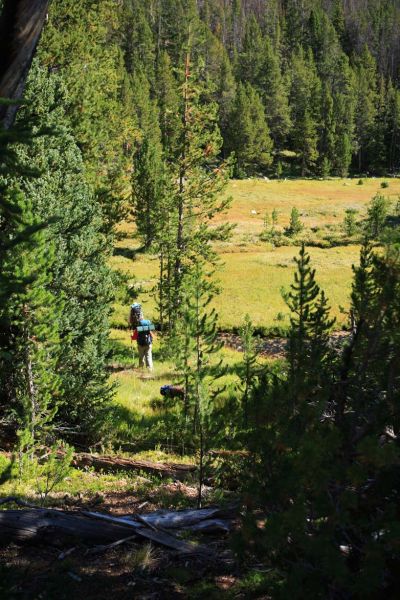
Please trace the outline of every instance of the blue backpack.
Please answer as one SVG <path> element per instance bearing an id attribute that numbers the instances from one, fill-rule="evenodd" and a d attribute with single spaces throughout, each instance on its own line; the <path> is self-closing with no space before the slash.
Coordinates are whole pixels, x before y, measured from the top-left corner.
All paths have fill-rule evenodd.
<path id="1" fill-rule="evenodd" d="M 147 346 L 151 345 L 152 341 L 152 337 L 151 333 L 155 328 L 153 324 L 150 320 L 144 319 L 140 319 L 139 324 L 137 328 L 138 336 L 137 341 L 140 346 Z"/>

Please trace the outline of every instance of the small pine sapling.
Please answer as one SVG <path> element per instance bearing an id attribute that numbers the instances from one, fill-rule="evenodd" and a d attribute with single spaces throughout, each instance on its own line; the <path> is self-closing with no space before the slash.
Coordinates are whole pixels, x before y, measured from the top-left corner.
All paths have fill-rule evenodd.
<path id="1" fill-rule="evenodd" d="M 256 346 L 254 338 L 254 328 L 249 314 L 246 314 L 243 325 L 241 326 L 240 331 L 241 344 L 243 353 L 243 358 L 240 365 L 239 378 L 240 376 L 240 388 L 242 403 L 243 426 L 247 429 L 249 418 L 249 407 L 251 395 L 253 390 L 257 375 L 257 355 Z"/>
<path id="2" fill-rule="evenodd" d="M 298 209 L 294 206 L 291 211 L 289 226 L 285 228 L 285 234 L 291 237 L 298 235 L 303 229 L 304 225 L 300 219 L 300 215 Z"/>
<path id="3" fill-rule="evenodd" d="M 282 294 L 291 312 L 289 338 L 289 350 L 290 380 L 291 393 L 294 404 L 304 395 L 304 391 L 312 389 L 311 382 L 315 385 L 322 382 L 324 374 L 323 364 L 331 358 L 328 333 L 331 329 L 335 321 L 329 318 L 330 310 L 326 299 L 315 280 L 315 270 L 310 267 L 310 258 L 303 243 L 298 256 L 294 258 L 297 266 L 290 292 Z"/>
<path id="4" fill-rule="evenodd" d="M 210 428 L 208 424 L 209 418 L 212 411 L 212 398 L 219 390 L 212 391 L 213 385 L 213 378 L 210 372 L 211 366 L 211 357 L 220 351 L 221 345 L 217 340 L 217 315 L 214 309 L 209 308 L 210 303 L 216 291 L 216 286 L 210 279 L 210 275 L 206 272 L 204 262 L 198 261 L 193 270 L 186 275 L 183 284 L 183 289 L 181 313 L 174 330 L 174 347 L 176 351 L 176 367 L 182 373 L 185 389 L 185 399 L 184 414 L 185 422 L 191 429 L 191 435 L 198 449 L 199 463 L 199 471 L 198 506 L 201 506 L 206 464 L 206 449 Z M 220 363 L 212 369 L 220 376 L 224 373 Z"/>
<path id="5" fill-rule="evenodd" d="M 274 208 L 270 215 L 266 212 L 264 219 L 264 229 L 260 235 L 260 239 L 264 241 L 269 241 L 273 242 L 277 235 L 276 227 L 278 222 L 278 211 Z"/>
<path id="6" fill-rule="evenodd" d="M 41 499 L 41 505 L 44 506 L 50 493 L 69 476 L 71 469 L 71 463 L 73 458 L 74 448 L 65 443 L 59 442 L 52 445 L 46 456 L 41 458 L 41 463 L 36 466 L 36 487 Z"/>
<path id="7" fill-rule="evenodd" d="M 358 230 L 358 226 L 357 219 L 358 211 L 354 209 L 346 209 L 343 223 L 343 227 L 346 235 L 350 237 L 354 236 Z"/>
<path id="8" fill-rule="evenodd" d="M 381 194 L 376 194 L 372 200 L 368 208 L 366 226 L 366 234 L 370 239 L 375 240 L 379 239 L 384 230 L 388 213 L 388 201 L 386 197 Z"/>

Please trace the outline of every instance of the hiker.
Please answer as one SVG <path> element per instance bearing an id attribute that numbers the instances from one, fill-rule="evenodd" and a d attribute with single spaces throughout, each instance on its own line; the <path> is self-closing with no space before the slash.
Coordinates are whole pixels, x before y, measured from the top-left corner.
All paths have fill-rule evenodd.
<path id="1" fill-rule="evenodd" d="M 136 340 L 137 342 L 139 358 L 139 368 L 146 366 L 149 370 L 153 370 L 152 347 L 153 336 L 151 332 L 154 330 L 154 326 L 150 320 L 144 319 L 141 304 L 135 303 L 131 305 L 129 320 L 129 324 L 133 331 L 131 337 L 132 341 Z"/>

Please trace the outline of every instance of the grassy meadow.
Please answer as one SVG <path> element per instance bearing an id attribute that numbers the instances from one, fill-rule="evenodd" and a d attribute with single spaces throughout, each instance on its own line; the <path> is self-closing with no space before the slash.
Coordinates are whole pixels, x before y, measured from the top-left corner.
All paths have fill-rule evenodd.
<path id="1" fill-rule="evenodd" d="M 400 179 L 389 179 L 387 188 L 381 189 L 382 179 L 365 179 L 360 186 L 357 179 L 335 180 L 305 180 L 275 181 L 253 180 L 231 181 L 226 192 L 232 199 L 232 204 L 227 215 L 217 219 L 237 224 L 232 239 L 226 243 L 218 245 L 222 266 L 217 275 L 220 282 L 221 292 L 214 302 L 220 317 L 220 328 L 231 329 L 240 326 L 247 311 L 251 315 L 254 325 L 268 329 L 278 326 L 285 328 L 288 321 L 287 310 L 281 296 L 281 289 L 289 286 L 292 280 L 294 268 L 293 257 L 299 250 L 293 246 L 274 247 L 267 242 L 260 241 L 259 236 L 263 229 L 266 212 L 269 216 L 274 209 L 278 211 L 278 229 L 282 230 L 289 222 L 292 206 L 297 208 L 306 229 L 314 231 L 313 236 L 322 236 L 334 230 L 340 236 L 346 209 L 357 209 L 359 220 L 364 219 L 369 201 L 377 192 L 381 192 L 395 203 L 400 195 Z M 359 246 L 351 243 L 330 248 L 310 248 L 313 264 L 317 271 L 317 280 L 328 296 L 332 307 L 332 313 L 337 319 L 337 328 L 343 327 L 345 318 L 340 309 L 348 307 L 353 264 L 358 262 Z M 134 254 L 137 245 L 132 224 L 126 223 L 121 226 L 121 238 L 117 245 L 116 254 L 112 259 L 113 266 L 127 274 L 150 318 L 156 318 L 155 302 L 151 292 L 157 281 L 157 256 Z M 126 306 L 116 304 L 113 324 L 118 327 L 126 327 L 127 311 Z"/>
<path id="2" fill-rule="evenodd" d="M 232 197 L 232 204 L 227 216 L 228 220 L 236 225 L 232 239 L 226 243 L 217 245 L 221 260 L 221 268 L 217 275 L 222 293 L 213 300 L 219 314 L 220 329 L 227 330 L 240 326 L 246 313 L 250 314 L 254 324 L 267 330 L 276 327 L 287 328 L 290 316 L 281 295 L 282 288 L 289 288 L 295 268 L 293 257 L 299 252 L 296 246 L 275 247 L 259 238 L 264 226 L 265 214 L 278 210 L 278 228 L 282 229 L 289 223 L 291 208 L 296 206 L 307 231 L 313 228 L 319 232 L 336 230 L 340 236 L 346 209 L 352 208 L 358 211 L 360 220 L 365 217 L 368 204 L 376 192 L 381 192 L 395 202 L 400 195 L 400 179 L 389 179 L 389 186 L 384 189 L 380 186 L 384 180 L 376 179 L 364 180 L 361 186 L 357 180 L 318 180 L 283 181 L 247 180 L 230 182 L 226 193 Z M 173 427 L 173 411 L 162 405 L 159 389 L 162 384 L 178 382 L 179 378 L 171 363 L 161 359 L 158 339 L 154 345 L 155 369 L 151 377 L 132 367 L 137 363 L 135 344 L 131 347 L 129 333 L 126 329 L 129 304 L 120 302 L 115 305 L 112 336 L 116 350 L 115 360 L 121 367 L 110 376 L 117 385 L 115 410 L 113 417 L 113 436 L 123 449 L 160 454 L 166 449 L 172 457 L 177 450 L 180 454 L 185 449 L 173 447 L 168 433 Z M 359 246 L 352 242 L 327 248 L 313 247 L 309 248 L 319 284 L 327 293 L 339 330 L 344 324 L 346 317 L 342 310 L 348 308 L 353 265 L 358 263 Z M 125 222 L 120 225 L 120 236 L 112 262 L 113 267 L 128 275 L 128 284 L 134 287 L 147 317 L 156 319 L 156 308 L 152 291 L 157 283 L 158 267 L 157 256 L 135 252 L 138 246 L 133 223 Z M 241 358 L 237 352 L 224 347 L 221 354 L 230 371 L 224 382 L 232 389 L 238 382 L 236 371 Z"/>

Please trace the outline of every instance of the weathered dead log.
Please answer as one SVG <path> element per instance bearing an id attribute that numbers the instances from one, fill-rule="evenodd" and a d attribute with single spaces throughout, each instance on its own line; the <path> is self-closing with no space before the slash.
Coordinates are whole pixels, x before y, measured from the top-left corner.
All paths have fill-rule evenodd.
<path id="1" fill-rule="evenodd" d="M 45 509 L 0 510 L 0 544 L 6 544 L 10 542 L 22 542 L 44 540 L 48 542 L 52 540 L 58 542 L 60 538 L 76 539 L 82 542 L 109 544 L 132 537 L 132 535 L 149 540 L 183 554 L 199 554 L 206 556 L 210 554 L 206 547 L 194 544 L 177 538 L 170 534 L 145 527 L 139 522 L 125 521 L 121 518 L 99 513 L 86 512 L 81 514 L 69 513 L 59 510 Z"/>
<path id="2" fill-rule="evenodd" d="M 168 547 L 181 553 L 188 554 L 200 554 L 204 556 L 211 554 L 206 547 L 182 540 L 181 540 L 166 532 L 157 530 L 154 526 L 150 529 L 143 527 L 139 522 L 123 518 L 125 517 L 113 517 L 113 516 L 100 513 L 88 511 L 84 511 L 83 514 L 94 519 L 98 519 L 102 521 L 110 522 L 127 526 L 132 528 L 138 536 L 144 537 L 152 541 Z"/>
<path id="3" fill-rule="evenodd" d="M 18 99 L 22 96 L 27 76 L 32 60 L 45 20 L 48 8 L 49 0 L 4 0 L 0 18 L 0 97 L 12 100 Z M 16 107 L 0 105 L 0 119 L 5 127 L 9 127 L 14 119 Z"/>
<path id="4" fill-rule="evenodd" d="M 174 511 L 161 510 L 148 513 L 140 514 L 140 521 L 158 528 L 167 529 L 179 529 L 192 527 L 202 522 L 207 521 L 226 519 L 232 519 L 237 513 L 239 507 L 232 507 L 222 508 L 214 507 L 216 508 L 189 509 Z M 121 519 L 131 521 L 137 519 L 139 515 L 124 515 Z"/>
<path id="5" fill-rule="evenodd" d="M 187 464 L 153 462 L 144 460 L 136 460 L 105 455 L 94 455 L 87 453 L 75 453 L 73 459 L 72 464 L 76 467 L 90 467 L 97 471 L 103 470 L 106 471 L 142 471 L 146 473 L 155 474 L 162 477 L 171 477 L 183 481 L 188 475 L 193 474 L 196 470 L 196 466 Z"/>
<path id="6" fill-rule="evenodd" d="M 125 537 L 132 535 L 132 528 L 127 525 L 112 522 L 99 524 L 83 516 L 56 510 L 44 509 L 24 509 L 20 510 L 10 510 L 0 511 L 0 543 L 5 544 L 11 541 L 22 542 L 44 539 L 64 537 L 77 539 L 84 542 L 105 543 L 111 543 Z"/>

